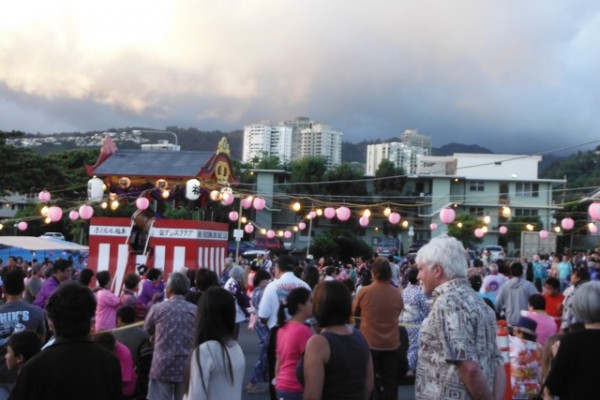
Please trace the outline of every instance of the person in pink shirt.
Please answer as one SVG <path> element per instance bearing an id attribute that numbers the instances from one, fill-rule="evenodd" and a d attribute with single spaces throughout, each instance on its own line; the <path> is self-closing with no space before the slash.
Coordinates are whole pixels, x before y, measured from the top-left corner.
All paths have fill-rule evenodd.
<path id="1" fill-rule="evenodd" d="M 110 289 L 111 282 L 112 280 L 108 271 L 101 271 L 97 273 L 97 280 L 99 289 L 96 293 L 97 306 L 95 314 L 95 331 L 98 332 L 116 328 L 116 314 L 118 309 L 121 305 L 121 301 L 119 297 L 113 293 Z"/>
<path id="2" fill-rule="evenodd" d="M 121 367 L 122 385 L 122 399 L 133 399 L 137 380 L 132 354 L 128 347 L 116 340 L 112 333 L 108 332 L 104 332 L 94 336 L 94 341 L 112 352 L 118 359 Z"/>
<path id="3" fill-rule="evenodd" d="M 312 314 L 311 291 L 303 287 L 294 289 L 288 295 L 286 305 L 281 305 L 278 314 L 278 325 L 280 326 L 277 331 L 276 344 L 276 355 L 275 374 L 276 378 L 275 387 L 277 394 L 277 399 L 288 400 L 301 400 L 303 397 L 303 387 L 296 377 L 296 367 L 306 347 L 306 344 L 313 333 L 311 328 L 304 323 Z M 289 321 L 285 322 L 286 316 L 285 312 L 286 308 L 291 316 Z"/>
<path id="4" fill-rule="evenodd" d="M 544 297 L 540 294 L 534 294 L 528 298 L 528 310 L 522 310 L 521 315 L 532 319 L 537 322 L 537 326 L 536 331 L 537 337 L 536 341 L 543 346 L 549 337 L 557 333 L 557 327 L 554 318 L 550 316 L 545 312 L 546 302 Z"/>

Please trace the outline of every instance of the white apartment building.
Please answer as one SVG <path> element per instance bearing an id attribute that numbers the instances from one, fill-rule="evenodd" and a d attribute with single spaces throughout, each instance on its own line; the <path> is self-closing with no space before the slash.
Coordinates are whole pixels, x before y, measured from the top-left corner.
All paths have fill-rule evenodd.
<path id="1" fill-rule="evenodd" d="M 325 158 L 328 168 L 341 164 L 342 148 L 342 138 L 343 134 L 330 128 L 329 126 L 317 123 L 310 129 L 305 129 L 300 132 L 300 155 L 296 158 L 301 158 L 309 156 L 315 156 Z"/>
<path id="2" fill-rule="evenodd" d="M 418 158 L 422 156 L 429 156 L 431 153 L 431 138 L 427 136 L 418 134 L 416 130 L 407 129 L 401 134 L 402 141 L 369 145 L 367 147 L 366 176 L 375 176 L 377 170 L 381 162 L 385 159 L 392 161 L 397 168 L 400 167 L 404 169 L 405 173 L 411 175 L 416 173 L 418 164 Z"/>
<path id="3" fill-rule="evenodd" d="M 244 127 L 243 154 L 242 158 L 244 162 L 249 162 L 257 156 L 260 160 L 265 156 L 277 156 L 282 164 L 291 161 L 292 151 L 292 128 L 284 125 L 273 125 L 269 122 L 263 123 L 255 124 Z"/>
<path id="4" fill-rule="evenodd" d="M 341 164 L 342 141 L 343 133 L 334 130 L 328 126 L 311 120 L 305 117 L 300 117 L 276 125 L 266 122 L 250 125 L 244 127 L 244 136 L 243 161 L 249 162 L 256 157 L 261 158 L 266 155 L 279 157 L 280 161 L 283 163 L 309 156 L 323 157 L 326 161 L 329 168 Z"/>
<path id="5" fill-rule="evenodd" d="M 410 146 L 400 142 L 386 143 L 367 145 L 366 176 L 375 176 L 377 170 L 381 162 L 385 159 L 392 161 L 396 167 L 402 167 L 406 174 L 415 174 L 417 167 L 417 156 L 428 154 L 425 149 L 418 147 Z"/>

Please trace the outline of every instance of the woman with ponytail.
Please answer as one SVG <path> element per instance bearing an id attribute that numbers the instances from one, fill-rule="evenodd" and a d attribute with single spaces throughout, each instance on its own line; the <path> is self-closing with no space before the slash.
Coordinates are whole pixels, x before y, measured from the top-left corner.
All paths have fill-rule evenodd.
<path id="1" fill-rule="evenodd" d="M 312 314 L 311 291 L 302 287 L 292 290 L 288 295 L 286 304 L 281 304 L 278 313 L 278 328 L 276 342 L 275 387 L 278 400 L 301 400 L 303 396 L 303 387 L 296 377 L 296 367 L 305 350 L 306 344 L 312 335 L 312 329 L 304 323 Z M 291 317 L 286 323 L 286 309 Z"/>

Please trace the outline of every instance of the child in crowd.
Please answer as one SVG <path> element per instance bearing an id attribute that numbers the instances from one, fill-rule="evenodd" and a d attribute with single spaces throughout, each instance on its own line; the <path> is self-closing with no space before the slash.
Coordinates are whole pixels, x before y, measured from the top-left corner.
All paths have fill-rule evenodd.
<path id="1" fill-rule="evenodd" d="M 7 347 L 6 362 L 8 370 L 18 369 L 20 371 L 21 367 L 31 358 L 38 353 L 41 349 L 42 344 L 41 339 L 38 334 L 32 331 L 22 331 L 14 334 L 10 336 Z"/>

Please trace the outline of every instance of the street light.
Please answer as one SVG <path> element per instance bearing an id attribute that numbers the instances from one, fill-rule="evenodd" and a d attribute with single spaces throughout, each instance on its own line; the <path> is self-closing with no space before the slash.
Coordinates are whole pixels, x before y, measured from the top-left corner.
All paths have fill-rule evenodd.
<path id="1" fill-rule="evenodd" d="M 136 134 L 147 133 L 168 133 L 174 136 L 175 140 L 175 146 L 178 146 L 178 136 L 174 132 L 163 130 L 133 130 L 132 132 Z"/>

